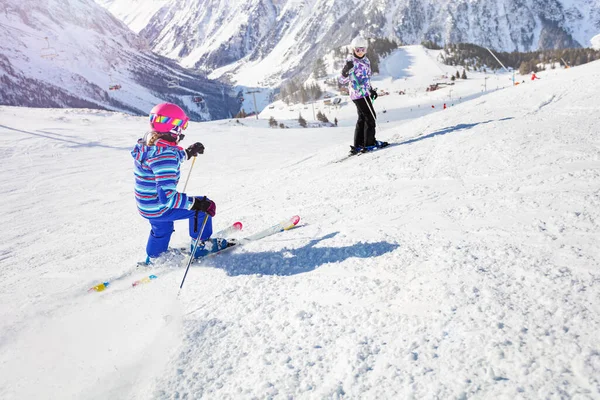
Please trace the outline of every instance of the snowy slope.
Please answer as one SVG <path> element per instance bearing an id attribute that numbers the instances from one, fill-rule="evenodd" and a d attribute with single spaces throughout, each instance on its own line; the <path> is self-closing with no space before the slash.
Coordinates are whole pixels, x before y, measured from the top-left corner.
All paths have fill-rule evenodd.
<path id="1" fill-rule="evenodd" d="M 85 289 L 99 280 L 127 271 L 143 257 L 148 225 L 136 212 L 132 191 L 132 162 L 128 151 L 146 129 L 146 120 L 121 114 L 80 110 L 46 110 L 0 107 L 1 194 L 3 199 L 0 250 L 0 395 L 1 399 L 296 398 L 380 398 L 598 398 L 600 394 L 600 352 L 597 334 L 600 328 L 600 155 L 598 90 L 599 62 L 552 73 L 541 80 L 495 92 L 424 117 L 386 124 L 377 136 L 392 143 L 388 149 L 340 162 L 353 137 L 350 118 L 339 129 L 266 129 L 266 120 L 219 121 L 190 125 L 186 144 L 200 139 L 208 149 L 193 169 L 187 192 L 208 195 L 218 203 L 215 225 L 219 228 L 241 218 L 247 235 L 298 212 L 303 218 L 302 227 L 193 266 L 179 298 L 176 293 L 184 270 L 161 274 L 154 283 L 134 288 L 127 287 L 141 272 L 102 293 L 86 294 Z M 179 223 L 172 239 L 173 246 L 188 244 L 185 223 Z"/>
<path id="2" fill-rule="evenodd" d="M 600 33 L 592 38 L 590 42 L 591 42 L 592 47 L 596 49 L 600 49 Z"/>
<path id="3" fill-rule="evenodd" d="M 162 9 L 162 7 L 168 4 L 168 0 L 130 0 L 126 2 L 121 2 L 114 0 L 96 0 L 97 3 L 109 10 L 115 15 L 123 16 L 122 21 L 129 26 L 134 32 L 138 33 L 146 26 L 149 19 Z"/>
<path id="4" fill-rule="evenodd" d="M 490 74 L 469 71 L 467 80 L 459 79 L 453 82 L 449 77 L 457 72 L 462 73 L 463 68 L 445 65 L 439 61 L 440 51 L 429 50 L 419 45 L 401 47 L 380 61 L 380 74 L 373 76 L 372 85 L 381 92 L 388 92 L 389 95 L 379 97 L 376 101 L 380 124 L 390 123 L 393 127 L 395 121 L 410 119 L 442 110 L 444 105 L 451 107 L 489 92 L 506 88 L 512 86 L 512 75 L 501 71 Z M 354 126 L 356 119 L 356 108 L 347 96 L 340 96 L 338 91 L 322 84 L 330 98 L 316 101 L 311 104 L 293 104 L 287 105 L 280 100 L 268 105 L 257 100 L 258 108 L 264 108 L 259 116 L 267 120 L 271 117 L 286 124 L 294 124 L 300 114 L 308 120 L 315 120 L 313 113 L 323 112 L 331 122 L 337 118 L 341 125 Z M 251 96 L 246 96 L 242 107 L 247 111 L 254 109 Z M 339 71 L 330 67 L 328 79 L 339 77 Z M 429 86 L 437 83 L 441 85 L 437 91 L 427 92 Z M 342 102 L 338 105 L 326 105 L 333 98 L 339 98 Z M 530 78 L 518 75 L 514 78 L 518 81 Z M 552 74 L 552 70 L 540 73 L 541 77 Z M 387 125 L 382 125 L 383 129 L 388 129 Z"/>
<path id="5" fill-rule="evenodd" d="M 102 108 L 133 113 L 141 115 L 145 114 L 159 101 L 173 101 L 183 106 L 194 120 L 226 118 L 238 111 L 237 103 L 230 97 L 230 86 L 210 81 L 206 77 L 182 68 L 173 61 L 152 53 L 141 39 L 104 9 L 91 0 L 82 0 L 77 2 L 18 0 L 6 0 L 0 16 L 0 68 L 2 87 L 0 93 L 0 104 L 39 107 L 75 107 Z M 200 96 L 206 101 L 202 104 L 193 103 L 193 96 Z M 121 90 L 108 90 L 117 85 Z"/>

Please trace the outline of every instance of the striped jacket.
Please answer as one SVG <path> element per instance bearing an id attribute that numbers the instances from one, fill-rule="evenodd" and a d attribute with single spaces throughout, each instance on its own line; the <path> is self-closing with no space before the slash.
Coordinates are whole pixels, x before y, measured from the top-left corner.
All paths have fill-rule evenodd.
<path id="1" fill-rule="evenodd" d="M 155 146 L 147 146 L 141 139 L 131 152 L 134 159 L 135 189 L 135 196 L 139 212 L 143 217 L 151 219 L 162 215 L 172 209 L 190 209 L 193 202 L 193 197 L 177 192 L 177 186 L 180 176 L 180 167 L 183 161 L 187 159 L 187 155 L 181 147 L 163 140 L 158 140 Z"/>

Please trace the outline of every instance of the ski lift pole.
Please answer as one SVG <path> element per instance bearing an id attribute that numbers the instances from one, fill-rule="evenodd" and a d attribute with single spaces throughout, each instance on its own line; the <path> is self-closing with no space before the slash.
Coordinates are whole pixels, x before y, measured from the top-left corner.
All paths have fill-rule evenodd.
<path id="1" fill-rule="evenodd" d="M 256 114 L 256 119 L 258 119 L 258 111 L 256 103 L 256 99 L 255 94 L 260 92 L 259 90 L 256 90 L 252 91 L 246 92 L 246 94 L 252 94 L 253 96 L 254 109 Z"/>
<path id="2" fill-rule="evenodd" d="M 488 51 L 504 69 L 506 72 L 510 72 L 504 65 L 491 50 L 487 47 L 486 48 Z M 515 73 L 513 68 L 513 71 L 512 75 L 513 87 L 515 83 Z"/>
<path id="3" fill-rule="evenodd" d="M 179 297 L 179 294 L 183 286 L 190 267 L 195 254 L 197 248 L 200 241 L 206 225 L 209 217 L 208 213 L 205 213 L 205 215 L 202 226 L 196 239 L 191 253 L 189 257 L 187 266 L 181 283 L 179 288 L 178 295 Z"/>

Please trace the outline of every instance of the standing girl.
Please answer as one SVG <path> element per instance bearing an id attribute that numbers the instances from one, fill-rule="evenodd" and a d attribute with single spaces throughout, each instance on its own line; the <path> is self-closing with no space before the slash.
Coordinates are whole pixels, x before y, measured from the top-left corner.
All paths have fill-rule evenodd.
<path id="1" fill-rule="evenodd" d="M 377 93 L 371 86 L 370 80 L 372 75 L 370 61 L 366 56 L 368 45 L 368 40 L 358 35 L 351 43 L 352 55 L 349 56 L 339 79 L 340 84 L 348 84 L 350 96 L 357 108 L 358 118 L 355 129 L 354 138 L 354 144 L 351 148 L 350 153 L 355 154 L 359 152 L 366 152 L 381 147 L 387 146 L 388 142 L 380 142 L 375 139 L 376 123 L 376 114 L 373 106 L 373 102 L 377 97 Z"/>

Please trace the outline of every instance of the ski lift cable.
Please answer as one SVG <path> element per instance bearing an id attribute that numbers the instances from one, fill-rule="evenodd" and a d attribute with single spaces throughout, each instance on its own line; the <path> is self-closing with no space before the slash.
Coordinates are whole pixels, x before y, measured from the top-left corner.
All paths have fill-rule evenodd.
<path id="1" fill-rule="evenodd" d="M 2 26 L 6 29 L 8 30 L 17 31 L 29 36 L 42 40 L 44 40 L 48 38 L 47 36 L 39 36 L 37 35 L 12 26 L 1 23 L 0 22 L 0 26 Z"/>
<path id="2" fill-rule="evenodd" d="M 50 46 L 50 42 L 48 36 L 43 37 L 12 26 L 0 23 L 0 25 L 8 31 L 17 31 L 27 36 L 46 41 L 46 47 L 40 49 L 40 56 L 43 58 L 53 59 L 59 56 L 58 51 L 54 48 Z"/>

